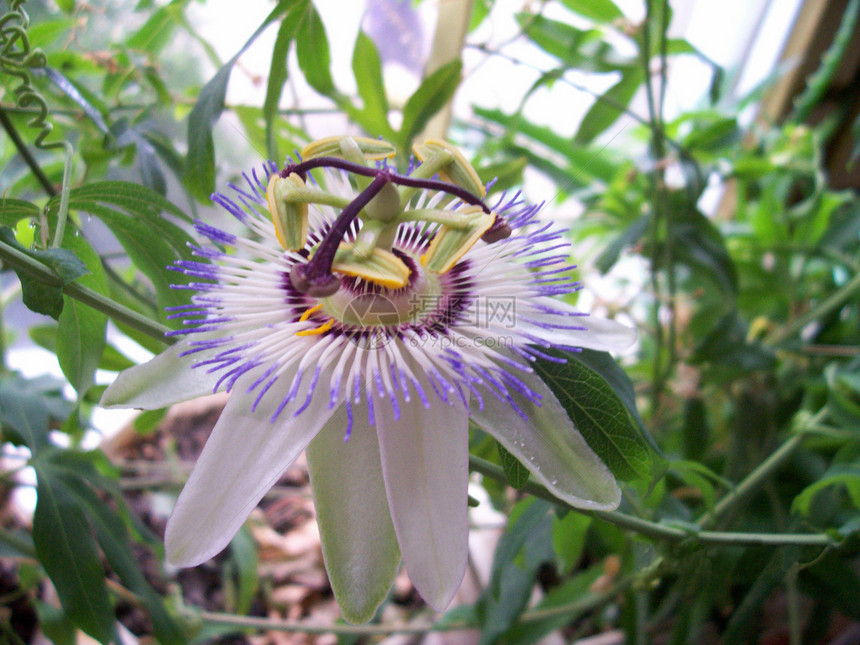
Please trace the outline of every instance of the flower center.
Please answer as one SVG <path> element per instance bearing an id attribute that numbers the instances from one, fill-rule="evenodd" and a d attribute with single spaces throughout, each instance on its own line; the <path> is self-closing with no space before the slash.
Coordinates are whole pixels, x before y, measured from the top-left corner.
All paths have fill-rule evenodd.
<path id="1" fill-rule="evenodd" d="M 393 253 L 409 268 L 409 276 L 406 286 L 399 288 L 388 288 L 358 277 L 346 276 L 341 277 L 341 288 L 331 296 L 320 299 L 321 312 L 338 322 L 345 330 L 360 331 L 384 328 L 390 330 L 394 328 L 419 322 L 427 312 L 428 304 L 443 297 L 443 285 L 439 276 L 425 270 L 413 255 L 394 248 Z"/>
<path id="2" fill-rule="evenodd" d="M 310 170 L 321 167 L 336 168 L 350 173 L 361 190 L 355 198 L 346 203 L 306 263 L 296 264 L 290 272 L 290 282 L 296 291 L 321 300 L 332 298 L 341 288 L 344 276 L 356 277 L 382 288 L 393 290 L 405 289 L 413 280 L 411 275 L 416 270 L 407 266 L 391 249 L 400 223 L 419 221 L 438 226 L 432 241 L 421 260 L 428 273 L 446 274 L 479 239 L 492 243 L 510 234 L 510 226 L 482 201 L 485 190 L 476 172 L 459 152 L 445 142 L 429 140 L 413 149 L 422 163 L 407 176 L 392 172 L 385 164 L 370 168 L 367 162 L 394 156 L 394 147 L 383 141 L 337 137 L 315 141 L 305 148 L 302 162 L 287 165 L 281 172 L 271 176 L 267 189 L 267 201 L 278 239 L 285 248 L 296 252 L 302 247 L 308 232 L 308 203 L 316 201 L 333 205 L 339 203 L 336 197 L 315 188 L 309 188 L 305 181 Z M 463 204 L 457 208 L 409 208 L 412 197 L 417 190 L 439 192 L 447 200 L 458 200 Z M 353 242 L 346 241 L 360 215 L 363 223 L 360 232 Z"/>

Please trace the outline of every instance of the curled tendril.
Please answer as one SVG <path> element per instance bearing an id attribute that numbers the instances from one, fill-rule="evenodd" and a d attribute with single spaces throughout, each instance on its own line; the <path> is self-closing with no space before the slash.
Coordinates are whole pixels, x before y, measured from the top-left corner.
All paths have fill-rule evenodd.
<path id="1" fill-rule="evenodd" d="M 24 108 L 36 107 L 37 113 L 27 122 L 27 126 L 40 130 L 35 138 L 35 145 L 40 149 L 45 150 L 63 148 L 65 153 L 63 179 L 57 225 L 52 246 L 57 247 L 61 244 L 67 218 L 73 150 L 71 144 L 66 141 L 46 142 L 53 129 L 53 125 L 48 121 L 49 109 L 47 102 L 32 85 L 30 70 L 36 68 L 44 68 L 47 64 L 47 57 L 41 49 L 31 47 L 27 30 L 29 26 L 29 17 L 23 7 L 25 0 L 9 0 L 10 11 L 0 16 L 0 73 L 18 78 L 20 82 L 14 89 L 17 107 Z"/>

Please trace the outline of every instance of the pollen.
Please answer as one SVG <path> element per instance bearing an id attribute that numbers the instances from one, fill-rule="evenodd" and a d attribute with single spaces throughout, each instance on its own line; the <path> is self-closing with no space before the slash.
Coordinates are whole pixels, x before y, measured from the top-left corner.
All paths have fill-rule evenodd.
<path id="1" fill-rule="evenodd" d="M 303 322 L 307 320 L 314 313 L 318 311 L 322 308 L 322 304 L 316 304 L 318 305 L 308 308 L 301 316 L 298 322 Z"/>
<path id="2" fill-rule="evenodd" d="M 311 336 L 320 335 L 331 329 L 334 324 L 334 319 L 330 318 L 329 320 L 318 327 L 299 331 L 294 334 L 297 336 Z M 319 308 L 319 305 L 313 309 Z"/>

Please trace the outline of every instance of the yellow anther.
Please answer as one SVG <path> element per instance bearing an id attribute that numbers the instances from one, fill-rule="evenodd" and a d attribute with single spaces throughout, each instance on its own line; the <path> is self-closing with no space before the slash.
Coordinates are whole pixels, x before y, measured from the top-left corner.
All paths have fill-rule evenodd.
<path id="1" fill-rule="evenodd" d="M 346 157 L 342 144 L 343 139 L 351 139 L 353 144 L 358 148 L 365 159 L 372 161 L 393 157 L 396 153 L 396 148 L 387 141 L 365 137 L 330 136 L 312 141 L 302 150 L 301 155 L 304 160 L 324 156 Z"/>
<path id="2" fill-rule="evenodd" d="M 275 172 L 270 178 L 266 193 L 268 207 L 272 218 L 277 238 L 284 249 L 295 251 L 299 250 L 305 245 L 309 229 L 308 210 L 307 203 L 290 201 L 290 193 L 302 190 L 306 185 L 298 174 L 292 173 L 288 178 L 283 178 Z"/>
<path id="3" fill-rule="evenodd" d="M 397 289 L 407 286 L 410 270 L 402 260 L 391 252 L 375 246 L 369 256 L 360 256 L 350 244 L 341 244 L 335 257 L 332 270 L 342 274 L 353 277 L 358 277 L 383 287 Z"/>
<path id="4" fill-rule="evenodd" d="M 439 229 L 430 244 L 429 248 L 420 258 L 421 264 L 429 270 L 439 274 L 443 274 L 450 270 L 493 224 L 496 217 L 492 214 L 483 213 L 480 207 L 474 206 L 468 206 L 454 212 L 462 215 L 468 224 L 461 228 L 454 228 L 443 225 Z"/>
<path id="5" fill-rule="evenodd" d="M 413 151 L 416 157 L 424 163 L 436 155 L 447 152 L 453 160 L 438 170 L 438 175 L 445 181 L 460 186 L 482 198 L 486 195 L 486 189 L 474 168 L 466 159 L 459 149 L 445 141 L 437 139 L 429 139 L 413 146 Z"/>
<path id="6" fill-rule="evenodd" d="M 331 329 L 334 324 L 334 319 L 330 318 L 327 322 L 318 327 L 310 329 L 302 330 L 295 333 L 296 336 L 309 336 L 320 335 Z"/>
<path id="7" fill-rule="evenodd" d="M 322 304 L 316 304 L 318 305 L 308 308 L 301 316 L 298 322 L 303 322 L 307 320 L 312 314 L 318 311 L 322 308 Z"/>

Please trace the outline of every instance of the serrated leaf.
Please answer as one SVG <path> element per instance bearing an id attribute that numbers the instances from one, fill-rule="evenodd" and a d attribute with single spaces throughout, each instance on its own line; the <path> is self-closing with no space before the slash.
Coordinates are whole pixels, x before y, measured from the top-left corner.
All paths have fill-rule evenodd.
<path id="1" fill-rule="evenodd" d="M 400 149 L 411 149 L 411 142 L 416 135 L 421 132 L 432 117 L 439 112 L 453 95 L 460 83 L 462 68 L 461 60 L 455 60 L 442 66 L 423 80 L 421 84 L 409 98 L 403 110 L 403 117 L 399 137 Z"/>
<path id="2" fill-rule="evenodd" d="M 644 80 L 644 75 L 640 67 L 631 67 L 622 72 L 620 80 L 599 97 L 583 118 L 575 135 L 575 140 L 582 144 L 591 142 L 606 130 L 623 114 L 634 95 Z"/>
<path id="3" fill-rule="evenodd" d="M 104 571 L 86 518 L 61 482 L 46 472 L 37 469 L 37 502 L 33 519 L 33 537 L 38 557 L 52 581 L 64 610 L 69 619 L 85 632 L 103 644 L 107 645 L 113 635 L 114 613 L 107 591 Z"/>
<path id="4" fill-rule="evenodd" d="M 497 449 L 499 454 L 500 460 L 507 483 L 513 488 L 518 490 L 523 488 L 527 484 L 530 472 L 500 443 L 496 442 Z"/>
<path id="5" fill-rule="evenodd" d="M 581 361 L 569 360 L 563 364 L 540 359 L 534 365 L 535 371 L 551 389 L 589 445 L 616 477 L 623 480 L 648 477 L 652 469 L 652 459 L 645 441 L 633 421 L 627 408 L 618 395 L 601 375 Z M 552 349 L 551 354 L 570 359 L 570 354 Z"/>

